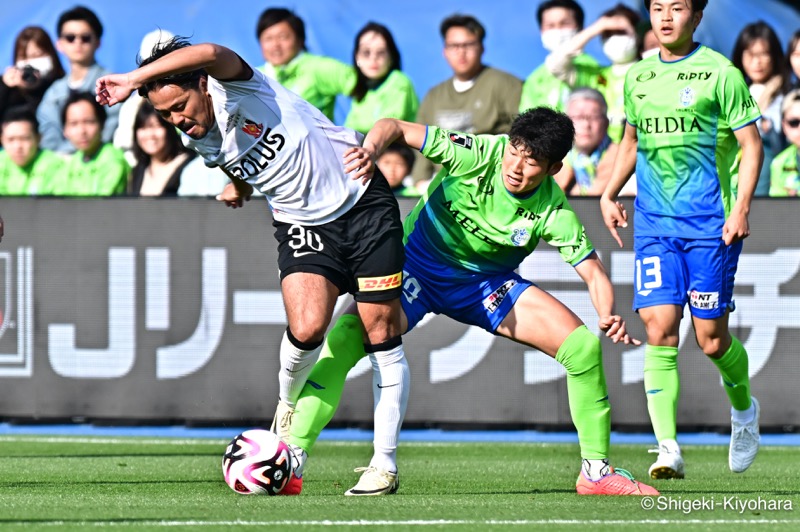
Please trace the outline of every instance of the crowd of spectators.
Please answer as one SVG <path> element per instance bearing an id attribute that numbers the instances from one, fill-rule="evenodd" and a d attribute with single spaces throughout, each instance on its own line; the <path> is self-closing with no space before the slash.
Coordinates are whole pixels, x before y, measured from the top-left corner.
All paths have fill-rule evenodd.
<path id="1" fill-rule="evenodd" d="M 411 80 L 402 70 L 401 53 L 388 26 L 370 21 L 355 34 L 351 64 L 307 51 L 305 24 L 291 9 L 267 8 L 257 20 L 255 35 L 266 63 L 257 68 L 306 99 L 333 120 L 336 97 L 351 99 L 344 125 L 365 134 L 379 118 L 390 117 L 476 134 L 505 134 L 517 112 L 544 105 L 566 112 L 576 125 L 575 143 L 555 181 L 570 195 L 594 196 L 602 194 L 625 123 L 623 92 L 625 74 L 632 64 L 659 52 L 648 23 L 635 11 L 621 3 L 604 12 L 598 19 L 585 24 L 583 8 L 574 0 L 546 0 L 537 7 L 537 20 L 547 57 L 524 81 L 483 62 L 485 29 L 477 18 L 459 13 L 446 18 L 440 26 L 444 57 L 453 75 L 432 88 L 420 101 Z M 167 124 L 147 102 L 135 94 L 121 106 L 102 108 L 94 100 L 94 82 L 107 72 L 94 57 L 103 36 L 103 24 L 92 10 L 79 5 L 59 15 L 54 43 L 44 28 L 28 25 L 17 34 L 11 63 L 0 80 L 0 195 L 113 196 L 213 196 L 223 189 L 228 177 L 219 169 L 209 168 L 182 144 L 179 132 Z M 764 144 L 765 158 L 757 192 L 759 196 L 797 196 L 800 188 L 800 29 L 785 48 L 770 25 L 760 21 L 748 24 L 739 34 L 729 58 L 742 72 L 763 115 L 758 124 Z M 400 147 L 391 147 L 377 163 L 398 196 L 419 196 L 438 169 L 424 158 Z M 154 46 L 173 36 L 164 29 L 143 36 L 139 56 L 148 57 Z M 584 52 L 585 45 L 599 37 L 604 56 L 600 61 Z M 636 194 L 634 181 L 627 193 Z"/>

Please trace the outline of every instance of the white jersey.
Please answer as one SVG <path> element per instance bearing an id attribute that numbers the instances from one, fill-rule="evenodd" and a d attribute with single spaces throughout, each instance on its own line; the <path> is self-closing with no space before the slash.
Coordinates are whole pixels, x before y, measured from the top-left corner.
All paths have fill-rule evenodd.
<path id="1" fill-rule="evenodd" d="M 244 81 L 222 81 L 208 77 L 208 90 L 213 102 L 215 123 L 206 136 L 196 141 L 183 134 L 184 144 L 200 154 L 209 166 L 220 166 L 231 176 L 245 180 L 266 196 L 275 221 L 308 225 L 319 225 L 333 221 L 351 209 L 367 188 L 344 171 L 343 154 L 348 148 L 360 146 L 363 137 L 355 131 L 335 125 L 316 108 L 254 68 L 252 79 Z"/>

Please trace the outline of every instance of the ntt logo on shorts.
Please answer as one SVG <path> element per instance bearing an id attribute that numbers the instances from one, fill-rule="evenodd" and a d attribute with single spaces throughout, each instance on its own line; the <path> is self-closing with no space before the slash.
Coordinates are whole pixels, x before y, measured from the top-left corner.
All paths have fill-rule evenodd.
<path id="1" fill-rule="evenodd" d="M 359 278 L 358 283 L 359 291 L 382 291 L 400 287 L 402 279 L 402 272 L 397 273 L 389 276 L 377 277 Z"/>

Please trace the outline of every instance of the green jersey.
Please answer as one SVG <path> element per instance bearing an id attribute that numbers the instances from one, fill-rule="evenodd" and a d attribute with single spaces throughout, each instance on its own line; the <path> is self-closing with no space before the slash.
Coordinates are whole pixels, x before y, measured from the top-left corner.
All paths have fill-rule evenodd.
<path id="1" fill-rule="evenodd" d="M 7 196 L 26 196 L 47 195 L 53 192 L 54 183 L 58 181 L 64 171 L 65 162 L 61 157 L 49 150 L 40 149 L 31 162 L 26 167 L 19 167 L 13 162 L 5 151 L 0 152 L 0 195 Z"/>
<path id="2" fill-rule="evenodd" d="M 285 65 L 273 66 L 268 63 L 258 69 L 288 89 L 297 94 L 323 112 L 329 119 L 333 120 L 335 100 L 337 95 L 347 95 L 351 92 L 356 80 L 356 74 L 352 67 L 332 58 L 302 52 Z"/>
<path id="3" fill-rule="evenodd" d="M 781 197 L 788 196 L 790 191 L 795 195 L 800 195 L 800 152 L 796 145 L 791 145 L 776 156 L 773 160 L 770 167 L 770 188 L 769 195 L 773 197 Z"/>
<path id="4" fill-rule="evenodd" d="M 599 67 L 597 62 L 588 54 L 580 53 L 573 60 L 576 77 L 574 87 L 554 76 L 544 64 L 535 69 L 524 82 L 519 108 L 521 113 L 531 108 L 542 106 L 550 107 L 560 111 L 564 111 L 568 97 L 572 90 L 582 87 L 597 87 L 598 71 Z"/>
<path id="5" fill-rule="evenodd" d="M 688 238 L 721 238 L 723 226 L 733 204 L 730 186 L 730 170 L 738 149 L 734 131 L 756 121 L 761 116 L 740 71 L 724 56 L 699 44 L 691 54 L 675 62 L 662 62 L 659 56 L 650 57 L 635 64 L 628 71 L 625 83 L 625 119 L 637 129 L 638 148 L 636 168 L 637 192 L 635 203 L 635 234 L 645 236 L 664 236 Z"/>
<path id="6" fill-rule="evenodd" d="M 377 120 L 384 118 L 395 118 L 409 122 L 414 121 L 418 107 L 418 101 L 416 93 L 410 79 L 402 71 L 394 70 L 389 75 L 379 86 L 369 89 L 360 102 L 353 100 L 344 126 L 365 134 L 370 130 Z"/>
<path id="7" fill-rule="evenodd" d="M 433 162 L 444 166 L 405 222 L 407 257 L 424 266 L 428 271 L 446 273 L 448 278 L 472 279 L 476 273 L 489 275 L 514 271 L 542 240 L 557 248 L 563 259 L 573 267 L 593 252 L 593 247 L 586 235 L 585 229 L 552 176 L 547 176 L 539 187 L 523 196 L 512 195 L 505 187 L 501 167 L 504 152 L 509 141 L 508 136 L 472 135 L 447 131 L 434 126 L 428 126 L 422 154 Z"/>
<path id="8" fill-rule="evenodd" d="M 67 162 L 64 178 L 55 188 L 52 194 L 66 196 L 109 196 L 123 194 L 126 189 L 130 167 L 127 162 L 122 151 L 110 144 L 104 144 L 93 158 L 86 160 L 83 152 L 75 152 Z"/>

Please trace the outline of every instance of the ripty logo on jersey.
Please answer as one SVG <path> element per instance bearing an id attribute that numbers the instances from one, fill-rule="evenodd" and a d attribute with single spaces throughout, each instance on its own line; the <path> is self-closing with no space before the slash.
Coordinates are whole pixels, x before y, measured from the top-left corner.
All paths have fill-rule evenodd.
<path id="1" fill-rule="evenodd" d="M 401 286 L 402 278 L 402 272 L 398 272 L 398 273 L 386 276 L 374 277 L 362 277 L 358 278 L 358 289 L 363 292 L 370 291 L 382 291 L 397 288 Z"/>

